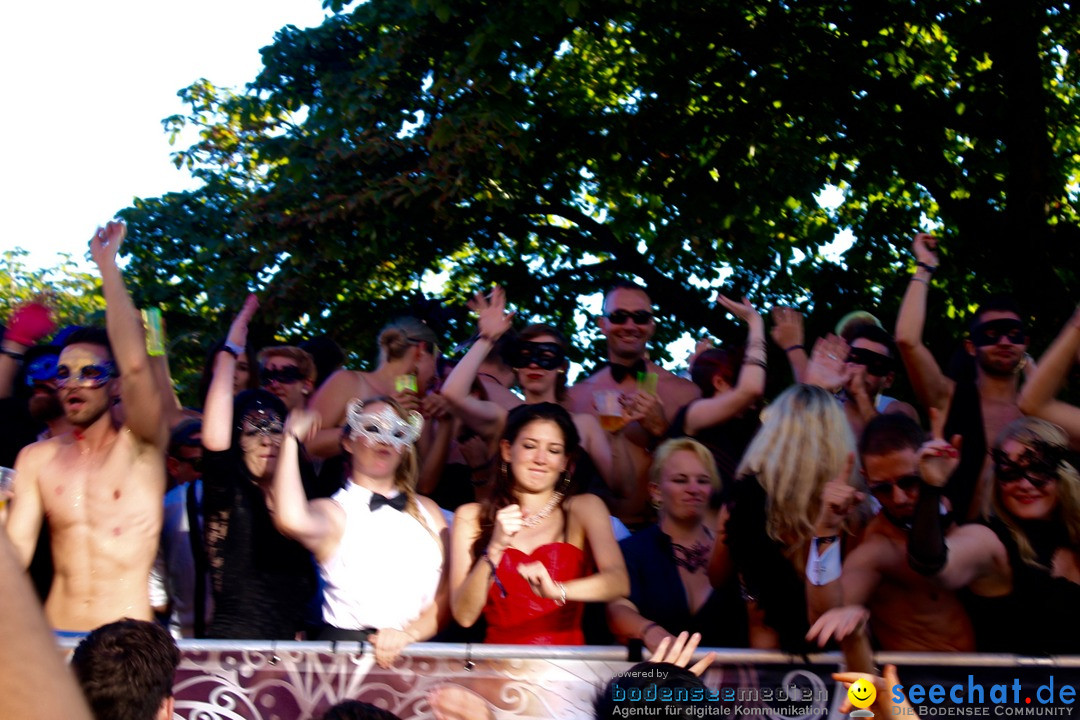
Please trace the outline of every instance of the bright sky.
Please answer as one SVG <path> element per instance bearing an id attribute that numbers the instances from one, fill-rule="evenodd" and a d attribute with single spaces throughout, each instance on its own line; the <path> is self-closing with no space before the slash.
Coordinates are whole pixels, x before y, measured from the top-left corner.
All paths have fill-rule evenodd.
<path id="1" fill-rule="evenodd" d="M 157 0 L 58 0 L 44 4 L 11 0 L 0 9 L 0 94 L 4 99 L 4 111 L 0 113 L 0 134 L 5 144 L 0 192 L 0 205 L 5 227 L 0 239 L 0 251 L 20 247 L 31 251 L 30 266 L 52 266 L 62 250 L 82 258 L 93 230 L 137 197 L 153 197 L 195 185 L 186 171 L 176 169 L 170 158 L 171 147 L 160 121 L 170 115 L 186 112 L 176 93 L 202 76 L 219 86 L 239 87 L 254 78 L 261 67 L 259 49 L 271 43 L 277 29 L 289 24 L 306 27 L 320 24 L 324 16 L 320 0 L 188 0 L 168 3 Z"/>

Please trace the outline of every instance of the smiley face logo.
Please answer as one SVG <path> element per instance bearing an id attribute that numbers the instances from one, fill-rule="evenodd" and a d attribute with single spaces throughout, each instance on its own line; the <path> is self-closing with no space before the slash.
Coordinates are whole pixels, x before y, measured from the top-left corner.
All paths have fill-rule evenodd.
<path id="1" fill-rule="evenodd" d="M 876 698 L 876 689 L 872 683 L 863 678 L 860 678 L 848 688 L 848 697 L 852 705 L 863 710 L 873 704 Z"/>

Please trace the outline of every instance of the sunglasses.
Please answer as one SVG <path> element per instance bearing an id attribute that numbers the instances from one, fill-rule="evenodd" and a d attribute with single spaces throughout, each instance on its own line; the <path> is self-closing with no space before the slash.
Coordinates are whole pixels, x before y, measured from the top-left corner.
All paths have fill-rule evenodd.
<path id="1" fill-rule="evenodd" d="M 904 492 L 909 494 L 916 489 L 917 489 L 922 481 L 920 476 L 916 474 L 912 474 L 897 479 L 893 482 L 886 482 L 876 483 L 868 485 L 868 489 L 871 494 L 878 498 L 887 498 L 892 495 L 895 487 L 900 489 Z"/>
<path id="2" fill-rule="evenodd" d="M 868 374 L 879 377 L 885 376 L 894 370 L 894 362 L 891 357 L 863 348 L 851 348 L 847 357 L 846 362 L 865 366 Z"/>
<path id="3" fill-rule="evenodd" d="M 616 310 L 606 315 L 607 319 L 612 323 L 616 325 L 622 325 L 631 320 L 637 325 L 643 326 L 648 324 L 653 321 L 654 317 L 652 312 L 644 310 L 636 311 Z"/>
<path id="4" fill-rule="evenodd" d="M 973 328 L 971 334 L 971 339 L 974 345 L 981 347 L 997 345 L 1003 337 L 1011 344 L 1016 345 L 1025 345 L 1027 340 L 1023 323 L 1015 319 L 1004 318 L 981 323 Z"/>
<path id="5" fill-rule="evenodd" d="M 57 374 L 58 355 L 49 354 L 40 356 L 36 358 L 27 364 L 25 369 L 26 379 L 26 385 L 31 386 L 41 383 L 46 383 L 54 379 Z"/>
<path id="6" fill-rule="evenodd" d="M 58 366 L 56 371 L 55 380 L 58 388 L 63 388 L 69 385 L 85 388 L 99 388 L 103 386 L 111 379 L 117 376 L 115 366 L 111 363 L 105 363 L 98 365 L 88 365 L 81 368 L 77 376 L 73 375 L 71 369 L 64 365 Z"/>
<path id="7" fill-rule="evenodd" d="M 1026 478 L 1035 490 L 1040 490 L 1050 483 L 1057 480 L 1056 468 L 1039 458 L 1029 451 L 1024 454 L 1023 458 L 1025 462 L 1019 463 L 1013 460 L 1003 451 L 998 448 L 990 452 L 995 468 L 996 478 L 1001 485 L 1010 485 Z"/>
<path id="8" fill-rule="evenodd" d="M 557 343 L 543 342 L 519 341 L 511 352 L 508 361 L 513 368 L 524 368 L 534 364 L 545 370 L 553 370 L 562 367 L 566 359 L 563 350 Z"/>
<path id="9" fill-rule="evenodd" d="M 267 369 L 263 368 L 260 373 L 262 387 L 268 386 L 274 382 L 285 385 L 291 385 L 306 379 L 297 366 L 287 366 L 279 369 Z"/>

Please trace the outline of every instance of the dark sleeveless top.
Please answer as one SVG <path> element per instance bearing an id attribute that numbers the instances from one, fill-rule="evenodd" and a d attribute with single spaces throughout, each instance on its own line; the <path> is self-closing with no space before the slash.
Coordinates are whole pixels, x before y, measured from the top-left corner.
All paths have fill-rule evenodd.
<path id="1" fill-rule="evenodd" d="M 690 435 L 685 430 L 686 416 L 689 408 L 688 404 L 679 410 L 668 431 L 667 438 L 691 437 L 700 442 L 708 448 L 716 461 L 722 484 L 722 492 L 727 496 L 735 480 L 735 472 L 750 442 L 760 427 L 758 413 L 748 412 L 741 416 L 737 416 L 719 424 L 700 429 L 696 434 Z"/>

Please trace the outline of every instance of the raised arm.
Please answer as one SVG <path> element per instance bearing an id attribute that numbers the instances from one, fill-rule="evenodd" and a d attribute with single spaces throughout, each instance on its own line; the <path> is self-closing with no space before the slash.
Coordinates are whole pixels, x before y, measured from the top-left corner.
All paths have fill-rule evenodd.
<path id="1" fill-rule="evenodd" d="M 950 443 L 943 439 L 944 414 L 936 410 L 931 413 L 932 438 L 921 447 L 919 453 L 919 472 L 923 481 L 916 505 L 908 543 L 908 559 L 911 567 L 949 589 L 959 589 L 975 583 L 992 587 L 997 595 L 1007 592 L 1011 586 L 1011 573 L 1005 548 L 991 529 L 977 524 L 965 525 L 955 529 L 946 536 L 944 522 L 940 514 L 942 490 L 959 464 L 958 435 Z"/>
<path id="2" fill-rule="evenodd" d="M 0 399 L 12 397 L 15 382 L 24 353 L 53 331 L 55 327 L 49 308 L 43 302 L 33 301 L 21 305 L 14 310 L 8 320 L 8 324 L 0 348 Z"/>
<path id="3" fill-rule="evenodd" d="M 101 274 L 106 305 L 106 327 L 121 381 L 121 395 L 125 409 L 125 424 L 140 440 L 163 449 L 167 441 L 167 431 L 163 417 L 163 406 L 159 387 L 151 367 L 145 344 L 145 332 L 141 317 L 125 286 L 121 272 L 116 263 L 116 255 L 126 235 L 126 224 L 118 221 L 109 221 L 104 228 L 99 228 L 90 241 L 90 253 Z"/>
<path id="4" fill-rule="evenodd" d="M 469 306 L 478 316 L 478 337 L 466 354 L 454 368 L 442 385 L 442 394 L 454 405 L 455 411 L 465 424 L 479 434 L 488 438 L 500 434 L 507 414 L 506 409 L 496 403 L 473 397 L 470 393 L 480 367 L 498 339 L 510 328 L 513 312 L 506 312 L 505 293 L 501 287 L 496 286 L 491 293 L 490 299 L 479 293 L 470 301 Z"/>
<path id="5" fill-rule="evenodd" d="M 809 361 L 809 355 L 804 345 L 805 341 L 804 323 L 802 314 L 795 308 L 783 306 L 777 306 L 772 309 L 773 327 L 770 333 L 773 340 L 784 352 L 790 365 L 795 383 L 805 383 L 806 368 Z"/>
<path id="6" fill-rule="evenodd" d="M 692 402 L 686 410 L 685 432 L 691 436 L 703 429 L 720 424 L 748 408 L 764 394 L 766 378 L 766 355 L 763 320 L 760 315 L 744 298 L 740 304 L 722 296 L 717 299 L 733 316 L 747 321 L 748 331 L 745 354 L 735 386 L 724 392 Z"/>
<path id="7" fill-rule="evenodd" d="M 344 518 L 335 502 L 324 498 L 308 502 L 304 491 L 299 464 L 300 444 L 318 429 L 318 416 L 313 412 L 298 408 L 290 412 L 286 422 L 275 473 L 266 496 L 266 501 L 276 527 L 283 535 L 295 539 L 314 554 L 320 561 L 328 557 L 340 540 L 344 527 Z"/>
<path id="8" fill-rule="evenodd" d="M 258 306 L 258 299 L 254 294 L 250 294 L 245 301 L 243 307 L 232 322 L 226 340 L 226 347 L 219 351 L 213 359 L 213 374 L 204 405 L 204 413 L 201 434 L 203 447 L 211 451 L 223 451 L 229 449 L 232 441 L 233 409 L 233 390 L 235 369 L 237 358 L 228 348 L 246 348 L 248 325 Z"/>
<path id="9" fill-rule="evenodd" d="M 1080 408 L 1054 398 L 1064 382 L 1080 350 L 1080 308 L 1079 306 L 1052 344 L 1040 359 L 1035 370 L 1027 379 L 1020 394 L 1018 404 L 1023 413 L 1039 417 L 1059 425 L 1074 439 L 1080 438 Z"/>
<path id="10" fill-rule="evenodd" d="M 910 381 L 917 397 L 925 408 L 946 409 L 952 394 L 954 383 L 944 375 L 930 351 L 923 343 L 922 337 L 925 323 L 927 300 L 932 274 L 939 264 L 936 248 L 937 239 L 926 233 L 917 233 L 914 239 L 913 247 L 917 268 L 909 283 L 898 314 L 895 335 L 895 340 Z"/>

